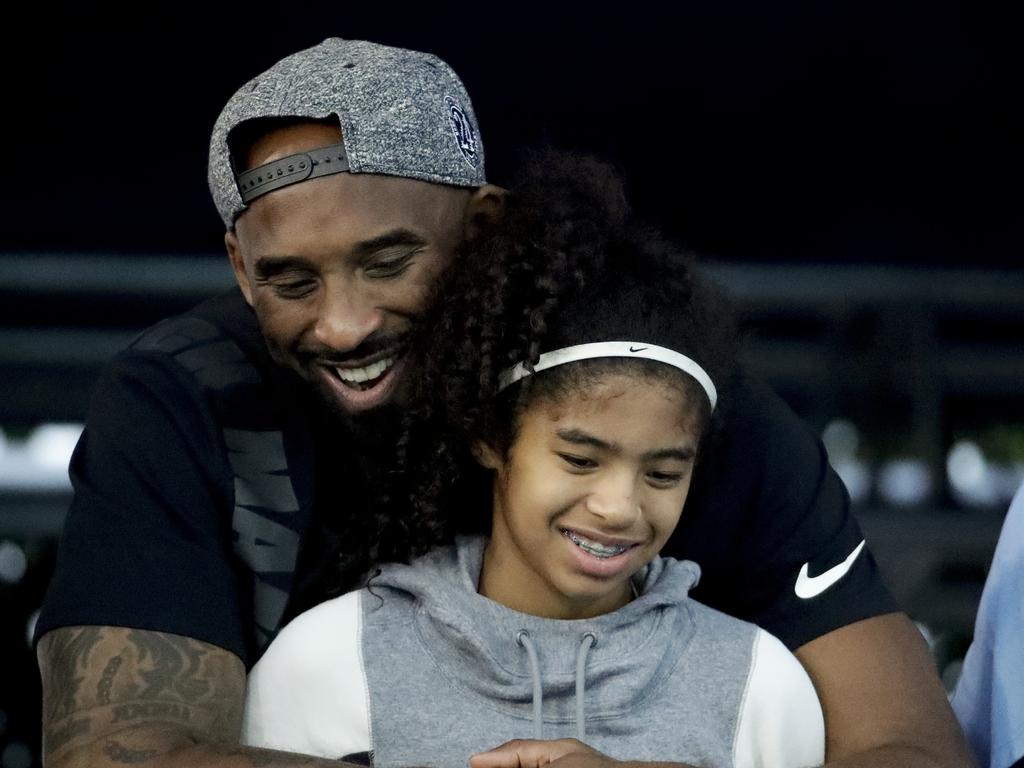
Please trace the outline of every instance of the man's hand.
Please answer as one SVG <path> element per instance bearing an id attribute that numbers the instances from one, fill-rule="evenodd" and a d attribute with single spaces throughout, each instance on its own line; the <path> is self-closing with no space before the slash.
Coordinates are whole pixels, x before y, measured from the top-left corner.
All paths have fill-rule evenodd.
<path id="1" fill-rule="evenodd" d="M 140 768 L 174 768 L 276 766 L 291 768 L 340 765 L 334 761 L 238 746 L 245 689 L 245 673 L 242 661 L 228 651 L 193 639 L 165 633 L 113 627 L 68 627 L 46 633 L 37 647 L 43 687 L 43 757 L 46 768 L 90 768 L 132 765 Z"/>

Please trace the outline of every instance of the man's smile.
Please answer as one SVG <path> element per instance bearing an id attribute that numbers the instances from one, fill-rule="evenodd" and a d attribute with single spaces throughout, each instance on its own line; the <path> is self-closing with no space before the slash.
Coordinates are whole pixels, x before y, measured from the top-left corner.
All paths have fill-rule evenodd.
<path id="1" fill-rule="evenodd" d="M 365 391 L 373 388 L 390 372 L 397 362 L 401 360 L 405 351 L 400 341 L 388 345 L 387 348 L 381 349 L 357 359 L 340 362 L 327 359 L 319 364 L 326 368 L 332 370 L 339 380 L 346 385 L 358 391 Z"/>

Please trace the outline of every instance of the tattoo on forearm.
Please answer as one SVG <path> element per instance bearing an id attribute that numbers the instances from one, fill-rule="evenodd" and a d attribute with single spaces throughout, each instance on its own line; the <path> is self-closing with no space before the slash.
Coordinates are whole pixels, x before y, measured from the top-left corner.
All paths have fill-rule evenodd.
<path id="1" fill-rule="evenodd" d="M 160 744 L 180 744 L 182 739 L 195 738 L 197 743 L 236 743 L 239 733 L 244 695 L 244 670 L 239 660 L 227 652 L 192 639 L 164 633 L 108 627 L 74 627 L 49 632 L 39 645 L 44 695 L 44 744 L 46 756 L 90 745 L 103 750 L 110 761 L 120 763 L 143 763 L 159 755 L 148 748 L 165 749 L 149 743 L 123 739 L 96 741 L 114 730 L 155 728 L 152 733 L 167 734 Z"/>
<path id="2" fill-rule="evenodd" d="M 111 691 L 115 675 L 123 662 L 122 655 L 117 655 L 109 660 L 105 668 L 101 678 L 97 686 L 97 701 L 101 704 L 109 704 L 111 700 Z"/>
<path id="3" fill-rule="evenodd" d="M 82 672 L 84 663 L 88 656 L 100 639 L 100 629 L 93 627 L 84 627 L 73 631 L 54 632 L 49 643 L 49 658 L 44 685 L 48 693 L 45 715 L 48 721 L 53 722 L 68 717 L 75 711 L 79 690 L 84 679 Z"/>
<path id="4" fill-rule="evenodd" d="M 142 663 L 150 661 L 154 668 L 139 672 L 145 684 L 141 697 L 145 698 L 156 697 L 168 688 L 187 702 L 194 702 L 210 692 L 210 682 L 199 677 L 205 652 L 194 642 L 187 638 L 148 632 L 132 632 L 127 636 L 136 649 L 138 661 Z"/>
<path id="5" fill-rule="evenodd" d="M 91 722 L 88 718 L 70 719 L 60 727 L 48 728 L 46 732 L 46 752 L 55 752 L 77 737 L 87 735 L 90 731 Z"/>
<path id="6" fill-rule="evenodd" d="M 112 723 L 128 722 L 135 720 L 173 720 L 181 722 L 189 722 L 191 717 L 189 709 L 181 705 L 168 702 L 138 702 L 115 706 L 113 710 Z"/>
<path id="7" fill-rule="evenodd" d="M 114 762 L 126 764 L 136 764 L 146 762 L 156 757 L 161 753 L 157 750 L 141 750 L 128 748 L 116 741 L 108 741 L 104 746 L 104 753 Z"/>

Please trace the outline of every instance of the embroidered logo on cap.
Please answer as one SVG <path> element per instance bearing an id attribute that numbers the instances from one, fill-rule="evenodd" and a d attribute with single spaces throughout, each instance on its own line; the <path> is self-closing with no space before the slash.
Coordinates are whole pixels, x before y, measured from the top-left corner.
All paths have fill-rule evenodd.
<path id="1" fill-rule="evenodd" d="M 477 143 L 476 134 L 471 121 L 457 100 L 449 96 L 445 98 L 451 128 L 460 150 L 466 160 L 475 169 L 477 165 Z"/>

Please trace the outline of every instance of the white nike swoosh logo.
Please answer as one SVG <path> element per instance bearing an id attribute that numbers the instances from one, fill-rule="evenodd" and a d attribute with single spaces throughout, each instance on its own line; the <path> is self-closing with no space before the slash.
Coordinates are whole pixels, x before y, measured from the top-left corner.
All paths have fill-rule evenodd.
<path id="1" fill-rule="evenodd" d="M 867 542 L 863 540 L 844 561 L 817 576 L 813 577 L 808 576 L 809 563 L 804 564 L 797 578 L 795 586 L 795 594 L 802 599 L 810 599 L 820 594 L 829 588 L 846 575 Z"/>

